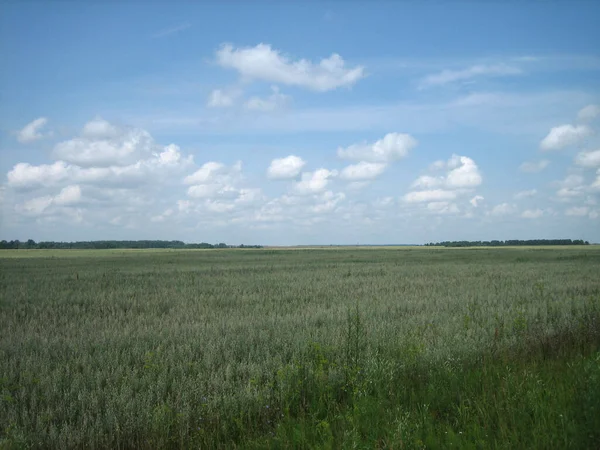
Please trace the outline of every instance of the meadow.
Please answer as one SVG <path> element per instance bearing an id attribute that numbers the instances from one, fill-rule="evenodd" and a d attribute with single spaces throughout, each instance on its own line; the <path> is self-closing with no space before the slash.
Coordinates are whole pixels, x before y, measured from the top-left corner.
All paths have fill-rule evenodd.
<path id="1" fill-rule="evenodd" d="M 145 448 L 462 448 L 600 448 L 600 247 L 594 246 L 562 248 L 371 248 L 160 250 L 4 250 L 0 252 L 0 448 L 104 449 Z"/>

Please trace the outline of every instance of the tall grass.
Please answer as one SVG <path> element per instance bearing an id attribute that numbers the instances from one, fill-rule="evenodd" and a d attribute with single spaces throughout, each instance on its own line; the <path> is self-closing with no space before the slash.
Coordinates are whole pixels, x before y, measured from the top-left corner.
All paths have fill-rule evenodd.
<path id="1" fill-rule="evenodd" d="M 0 443 L 7 448 L 192 448 L 338 448 L 342 447 L 421 448 L 593 448 L 599 445 L 600 363 L 600 250 L 586 249 L 395 250 L 252 250 L 72 253 L 7 253 L 0 261 Z"/>

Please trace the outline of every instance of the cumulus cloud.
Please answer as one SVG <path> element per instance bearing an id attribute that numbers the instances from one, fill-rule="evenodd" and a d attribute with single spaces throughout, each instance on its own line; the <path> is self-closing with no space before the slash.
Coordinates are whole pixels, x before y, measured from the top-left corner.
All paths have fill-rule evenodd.
<path id="1" fill-rule="evenodd" d="M 482 177 L 476 164 L 471 158 L 454 154 L 448 161 L 437 161 L 428 168 L 433 171 L 446 170 L 446 174 L 437 176 L 427 175 L 420 176 L 411 184 L 411 188 L 415 190 L 404 195 L 403 200 L 408 203 L 431 202 L 441 202 L 455 199 L 470 192 L 482 183 Z M 483 196 L 476 196 L 471 198 L 470 203 L 475 207 L 483 200 Z M 443 211 L 452 211 L 455 209 L 449 206 L 450 209 Z"/>
<path id="2" fill-rule="evenodd" d="M 442 176 L 423 175 L 417 178 L 410 186 L 414 189 L 418 189 L 431 190 L 437 188 L 444 188 L 449 190 L 466 189 L 471 189 L 478 186 L 482 183 L 482 177 L 477 165 L 471 158 L 464 156 L 460 156 L 455 154 L 447 161 L 437 161 L 429 168 L 435 170 L 446 169 L 446 174 Z"/>
<path id="3" fill-rule="evenodd" d="M 583 142 L 585 138 L 591 135 L 591 129 L 585 125 L 573 125 L 567 124 L 553 127 L 545 138 L 541 141 L 540 145 L 541 151 L 548 151 L 561 150 L 565 148 L 575 146 Z"/>
<path id="4" fill-rule="evenodd" d="M 441 186 L 445 183 L 445 177 L 435 177 L 427 175 L 424 175 L 419 177 L 412 183 L 411 187 L 417 189 L 429 189 Z"/>
<path id="5" fill-rule="evenodd" d="M 76 185 L 71 185 L 64 188 L 55 196 L 43 196 L 30 199 L 17 206 L 18 211 L 26 215 L 33 216 L 37 216 L 42 214 L 49 208 L 53 206 L 71 206 L 80 202 L 82 196 L 80 186 Z"/>
<path id="6" fill-rule="evenodd" d="M 268 177 L 272 179 L 291 179 L 297 177 L 306 163 L 302 158 L 294 155 L 290 155 L 286 157 L 272 160 L 267 172 Z"/>
<path id="7" fill-rule="evenodd" d="M 472 206 L 474 207 L 478 207 L 480 203 L 484 201 L 484 197 L 480 195 L 476 195 L 469 201 Z"/>
<path id="8" fill-rule="evenodd" d="M 34 120 L 23 127 L 17 134 L 17 140 L 22 143 L 27 143 L 35 141 L 43 138 L 46 136 L 39 131 L 48 123 L 48 119 L 44 117 L 39 118 Z"/>
<path id="9" fill-rule="evenodd" d="M 584 122 L 588 122 L 593 120 L 600 116 L 600 105 L 591 104 L 581 109 L 578 113 L 578 119 Z"/>
<path id="10" fill-rule="evenodd" d="M 327 169 L 321 168 L 312 172 L 306 172 L 302 173 L 301 178 L 294 186 L 294 191 L 301 195 L 305 195 L 318 193 L 324 191 L 331 179 L 338 175 L 336 170 L 331 171 Z"/>
<path id="11" fill-rule="evenodd" d="M 60 143 L 52 154 L 58 160 L 48 164 L 34 165 L 26 162 L 16 163 L 8 173 L 5 188 L 11 192 L 17 216 L 35 217 L 45 222 L 61 220 L 71 223 L 83 220 L 86 215 L 96 222 L 108 222 L 109 218 L 128 226 L 148 212 L 148 207 L 157 202 L 157 192 L 171 184 L 171 180 L 193 164 L 191 155 L 184 157 L 177 145 L 159 146 L 145 130 L 116 126 L 98 117 L 86 124 L 76 138 Z M 30 197 L 32 193 L 42 189 L 46 195 Z"/>
<path id="12" fill-rule="evenodd" d="M 237 90 L 232 90 L 214 89 L 210 94 L 207 101 L 207 106 L 211 108 L 225 108 L 233 106 L 238 97 L 241 95 L 241 92 Z"/>
<path id="13" fill-rule="evenodd" d="M 456 204 L 443 201 L 437 201 L 435 202 L 431 202 L 427 204 L 427 210 L 434 213 L 439 214 L 456 214 L 460 213 L 460 211 Z"/>
<path id="14" fill-rule="evenodd" d="M 600 169 L 598 169 L 597 172 L 597 177 L 590 187 L 593 189 L 599 189 L 600 191 Z"/>
<path id="15" fill-rule="evenodd" d="M 245 78 L 296 86 L 307 88 L 316 91 L 323 92 L 346 86 L 351 86 L 365 76 L 363 66 L 347 68 L 343 59 L 337 54 L 333 54 L 328 58 L 323 59 L 318 63 L 314 63 L 305 59 L 293 60 L 267 44 L 260 43 L 254 47 L 235 48 L 230 44 L 223 44 L 216 53 L 216 62 L 223 67 L 237 70 Z"/>
<path id="16" fill-rule="evenodd" d="M 555 200 L 562 202 L 569 202 L 575 200 L 580 197 L 584 196 L 586 190 L 585 179 L 581 174 L 577 173 L 570 174 L 563 180 L 558 183 L 559 188 L 556 194 Z"/>
<path id="17" fill-rule="evenodd" d="M 515 206 L 507 203 L 503 203 L 496 205 L 489 213 L 489 215 L 494 216 L 502 216 L 514 214 L 516 210 Z"/>
<path id="18" fill-rule="evenodd" d="M 544 215 L 544 211 L 540 209 L 537 209 L 533 210 L 526 210 L 522 212 L 521 217 L 529 219 L 534 219 L 542 217 Z"/>
<path id="19" fill-rule="evenodd" d="M 408 203 L 427 202 L 435 202 L 439 201 L 452 200 L 456 198 L 457 196 L 456 192 L 447 190 L 436 189 L 434 190 L 414 191 L 408 193 L 403 196 L 403 200 Z"/>
<path id="20" fill-rule="evenodd" d="M 583 167 L 590 168 L 600 167 L 600 149 L 593 151 L 587 151 L 581 152 L 576 156 L 575 161 L 576 164 Z"/>
<path id="21" fill-rule="evenodd" d="M 589 213 L 590 209 L 589 207 L 585 206 L 581 207 L 573 207 L 569 208 L 565 211 L 565 215 L 570 216 L 585 216 Z"/>
<path id="22" fill-rule="evenodd" d="M 386 208 L 393 205 L 395 202 L 394 198 L 390 196 L 389 196 L 381 198 L 377 198 L 373 203 L 374 207 L 379 209 Z"/>
<path id="23" fill-rule="evenodd" d="M 310 210 L 315 213 L 319 214 L 334 211 L 335 209 L 346 197 L 344 193 L 334 193 L 331 191 L 327 191 L 322 194 L 315 196 L 315 198 L 317 201 L 314 205 L 310 206 Z"/>
<path id="24" fill-rule="evenodd" d="M 237 198 L 240 194 L 240 189 L 236 186 L 241 178 L 241 172 L 242 166 L 240 160 L 232 166 L 229 167 L 219 162 L 208 162 L 202 165 L 198 170 L 184 178 L 184 183 L 190 185 L 187 191 L 188 197 L 205 199 L 218 198 Z"/>
<path id="25" fill-rule="evenodd" d="M 123 166 L 131 164 L 141 159 L 148 158 L 156 151 L 158 147 L 148 132 L 138 128 L 119 128 L 112 125 L 100 118 L 96 118 L 85 125 L 80 136 L 57 144 L 54 149 L 53 156 L 57 159 L 83 167 L 98 167 Z"/>
<path id="26" fill-rule="evenodd" d="M 280 92 L 278 86 L 271 86 L 272 94 L 265 98 L 254 96 L 250 98 L 245 102 L 244 107 L 249 110 L 269 112 L 284 108 L 290 101 L 291 97 Z"/>
<path id="27" fill-rule="evenodd" d="M 371 163 L 364 161 L 362 161 L 357 164 L 347 166 L 340 172 L 340 178 L 353 181 L 368 180 L 372 180 L 376 178 L 384 172 L 386 168 L 386 164 L 382 163 Z"/>
<path id="28" fill-rule="evenodd" d="M 86 138 L 91 140 L 94 139 L 107 139 L 116 137 L 120 132 L 119 128 L 109 123 L 109 122 L 98 116 L 92 120 L 86 123 L 81 131 L 81 135 Z"/>
<path id="29" fill-rule="evenodd" d="M 193 214 L 202 221 L 208 221 L 214 224 L 228 215 L 236 215 L 253 208 L 264 200 L 261 188 L 244 187 L 245 179 L 242 174 L 242 165 L 241 160 L 230 166 L 218 162 L 211 161 L 204 164 L 192 174 L 184 178 L 184 184 L 190 185 L 187 190 L 187 195 L 190 200 L 178 200 L 177 205 L 178 214 L 183 216 Z M 217 215 L 220 219 L 216 219 Z"/>
<path id="30" fill-rule="evenodd" d="M 519 170 L 523 172 L 532 173 L 538 173 L 544 170 L 550 163 L 550 161 L 545 159 L 541 159 L 543 160 L 525 162 L 520 165 Z"/>
<path id="31" fill-rule="evenodd" d="M 445 85 L 454 82 L 468 80 L 478 77 L 485 76 L 497 76 L 518 75 L 522 73 L 521 69 L 504 64 L 496 64 L 494 65 L 476 65 L 460 70 L 444 70 L 439 73 L 429 75 L 422 79 L 419 85 L 421 89 L 429 87 Z"/>
<path id="32" fill-rule="evenodd" d="M 72 168 L 63 161 L 57 161 L 52 164 L 44 164 L 37 166 L 32 165 L 28 163 L 18 163 L 7 173 L 8 185 L 9 187 L 26 189 L 44 186 L 50 186 L 61 182 L 69 178 Z"/>
<path id="33" fill-rule="evenodd" d="M 178 147 L 174 145 L 166 146 L 163 151 L 154 153 L 150 158 L 125 166 L 93 167 L 83 167 L 72 164 L 68 164 L 63 161 L 57 161 L 52 164 L 44 164 L 37 166 L 26 163 L 18 163 L 8 173 L 7 178 L 9 187 L 19 190 L 30 190 L 45 187 L 50 187 L 70 182 L 86 184 L 123 185 L 131 186 L 151 183 L 157 180 L 161 175 L 173 170 L 177 171 L 186 167 L 192 162 L 191 156 L 183 158 Z"/>
<path id="34" fill-rule="evenodd" d="M 81 189 L 79 185 L 71 185 L 62 189 L 58 195 L 54 197 L 53 202 L 60 205 L 71 205 L 76 203 L 81 200 Z"/>
<path id="35" fill-rule="evenodd" d="M 478 168 L 474 161 L 470 158 L 463 156 L 453 155 L 452 159 L 449 162 L 449 168 L 451 163 L 454 168 L 446 175 L 445 185 L 450 188 L 470 188 L 478 186 L 482 183 L 482 178 Z"/>
<path id="36" fill-rule="evenodd" d="M 514 196 L 515 199 L 520 199 L 532 197 L 536 195 L 537 194 L 537 190 L 535 189 L 531 189 L 533 190 L 527 190 L 519 192 L 516 194 Z"/>
<path id="37" fill-rule="evenodd" d="M 390 163 L 406 157 L 409 151 L 417 145 L 417 140 L 408 134 L 398 133 L 389 133 L 379 140 L 372 144 L 366 142 L 352 145 L 346 148 L 339 147 L 336 154 L 343 159 L 382 163 Z"/>

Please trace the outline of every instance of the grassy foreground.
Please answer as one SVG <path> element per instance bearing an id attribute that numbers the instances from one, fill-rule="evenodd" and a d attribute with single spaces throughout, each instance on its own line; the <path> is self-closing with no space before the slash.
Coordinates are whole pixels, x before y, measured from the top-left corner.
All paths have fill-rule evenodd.
<path id="1" fill-rule="evenodd" d="M 0 448 L 513 448 L 600 448 L 600 248 L 552 249 L 377 249 L 157 251 L 4 251 L 0 253 Z"/>

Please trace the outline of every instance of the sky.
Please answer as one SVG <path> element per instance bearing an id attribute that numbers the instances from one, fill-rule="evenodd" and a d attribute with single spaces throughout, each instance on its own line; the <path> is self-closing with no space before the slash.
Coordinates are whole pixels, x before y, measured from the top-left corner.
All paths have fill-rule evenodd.
<path id="1" fill-rule="evenodd" d="M 161 239 L 234 244 L 290 245 L 311 244 L 418 244 L 448 240 L 567 238 L 600 242 L 600 5 L 591 1 L 455 2 L 365 1 L 231 2 L 5 2 L 0 5 L 0 239 L 41 240 Z"/>

